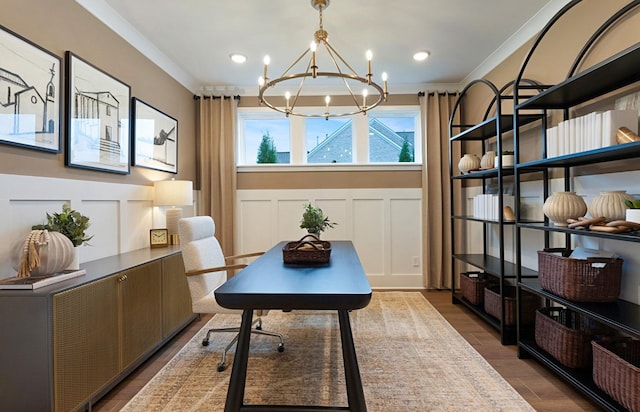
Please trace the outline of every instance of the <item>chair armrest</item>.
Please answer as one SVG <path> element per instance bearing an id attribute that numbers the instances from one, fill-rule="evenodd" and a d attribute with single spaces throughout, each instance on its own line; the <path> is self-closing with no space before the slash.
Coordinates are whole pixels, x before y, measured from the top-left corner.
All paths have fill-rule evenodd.
<path id="1" fill-rule="evenodd" d="M 229 270 L 240 269 L 246 268 L 247 264 L 234 264 L 232 265 L 226 265 L 217 267 L 201 269 L 192 271 L 185 272 L 185 276 L 193 276 L 200 275 L 213 272 Z"/>
<path id="2" fill-rule="evenodd" d="M 234 260 L 243 258 L 259 256 L 264 254 L 266 252 L 253 252 L 251 253 L 242 254 L 238 255 L 234 255 L 226 257 L 225 258 L 226 261 L 230 260 Z"/>

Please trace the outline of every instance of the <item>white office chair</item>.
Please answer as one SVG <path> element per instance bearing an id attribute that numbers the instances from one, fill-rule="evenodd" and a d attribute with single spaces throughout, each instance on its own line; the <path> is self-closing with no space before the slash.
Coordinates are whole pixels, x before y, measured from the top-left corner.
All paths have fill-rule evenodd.
<path id="1" fill-rule="evenodd" d="M 215 237 L 215 224 L 211 216 L 197 216 L 179 219 L 178 225 L 181 247 L 192 303 L 193 313 L 234 313 L 241 314 L 241 310 L 232 310 L 224 308 L 217 303 L 214 294 L 215 289 L 227 281 L 227 270 L 246 268 L 247 264 L 233 264 L 227 265 L 227 262 L 241 258 L 259 255 L 263 253 L 255 253 L 225 257 L 218 241 Z M 239 327 L 210 329 L 202 342 L 202 346 L 208 346 L 211 333 L 216 332 L 235 332 L 236 334 L 231 342 L 225 348 L 220 362 L 216 368 L 220 372 L 226 369 L 226 353 L 238 340 Z M 258 316 L 252 323 L 252 333 L 278 337 L 280 341 L 278 348 L 279 353 L 284 351 L 284 341 L 281 334 L 262 330 L 262 319 Z"/>

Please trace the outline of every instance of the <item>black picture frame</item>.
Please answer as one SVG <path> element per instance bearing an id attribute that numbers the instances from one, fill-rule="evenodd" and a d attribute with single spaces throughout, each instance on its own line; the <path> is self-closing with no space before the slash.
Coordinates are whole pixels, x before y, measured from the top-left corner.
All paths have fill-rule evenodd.
<path id="1" fill-rule="evenodd" d="M 133 122 L 132 131 L 133 135 L 132 142 L 132 166 L 141 167 L 178 174 L 178 121 L 174 118 L 138 98 L 134 97 L 132 101 L 132 116 Z"/>
<path id="2" fill-rule="evenodd" d="M 54 153 L 61 153 L 62 87 L 62 59 L 56 55 L 3 26 L 0 24 L 0 143 Z"/>
<path id="3" fill-rule="evenodd" d="M 66 115 L 67 123 L 65 161 L 65 166 L 123 174 L 130 174 L 130 113 L 131 87 L 71 52 L 66 51 Z"/>

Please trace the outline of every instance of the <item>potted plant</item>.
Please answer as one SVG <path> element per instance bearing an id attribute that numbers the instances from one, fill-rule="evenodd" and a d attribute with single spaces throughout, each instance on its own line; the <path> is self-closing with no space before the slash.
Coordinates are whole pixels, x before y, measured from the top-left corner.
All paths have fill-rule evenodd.
<path id="1" fill-rule="evenodd" d="M 89 218 L 83 215 L 66 204 L 63 204 L 63 209 L 61 213 L 55 212 L 51 214 L 47 213 L 47 223 L 40 225 L 34 225 L 31 229 L 38 230 L 47 230 L 50 232 L 59 232 L 68 238 L 72 243 L 75 249 L 74 258 L 68 269 L 74 270 L 79 269 L 79 264 L 78 247 L 89 242 L 93 236 L 87 236 L 86 231 L 89 226 Z"/>
<path id="2" fill-rule="evenodd" d="M 501 166 L 504 167 L 510 167 L 514 166 L 514 152 L 509 150 L 505 150 L 501 152 Z M 498 167 L 500 163 L 499 162 L 499 156 L 496 156 L 495 159 L 494 163 L 495 167 Z"/>
<path id="3" fill-rule="evenodd" d="M 625 200 L 625 205 L 627 206 L 626 215 L 626 220 L 631 222 L 640 223 L 640 200 Z"/>
<path id="4" fill-rule="evenodd" d="M 304 212 L 302 216 L 302 220 L 300 222 L 300 228 L 307 229 L 308 233 L 312 234 L 319 238 L 321 232 L 328 228 L 332 228 L 338 223 L 331 222 L 328 217 L 324 215 L 323 211 L 319 207 L 315 207 L 309 203 L 304 206 Z"/>

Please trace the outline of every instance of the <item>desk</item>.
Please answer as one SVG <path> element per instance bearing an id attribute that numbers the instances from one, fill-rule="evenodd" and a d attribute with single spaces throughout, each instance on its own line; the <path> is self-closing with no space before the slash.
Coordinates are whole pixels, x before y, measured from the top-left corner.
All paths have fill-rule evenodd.
<path id="1" fill-rule="evenodd" d="M 243 310 L 242 321 L 226 401 L 225 412 L 248 411 L 312 411 L 325 410 L 329 411 L 346 410 L 362 412 L 366 411 L 366 407 L 349 318 L 349 311 L 366 307 L 371 299 L 371 289 L 353 244 L 349 241 L 333 241 L 330 263 L 322 266 L 310 266 L 284 265 L 282 257 L 282 249 L 287 242 L 279 243 L 215 291 L 216 300 L 223 307 Z M 243 405 L 244 397 L 253 311 L 257 309 L 292 310 L 338 310 L 348 403 L 349 407 L 315 406 L 291 406 Z"/>

